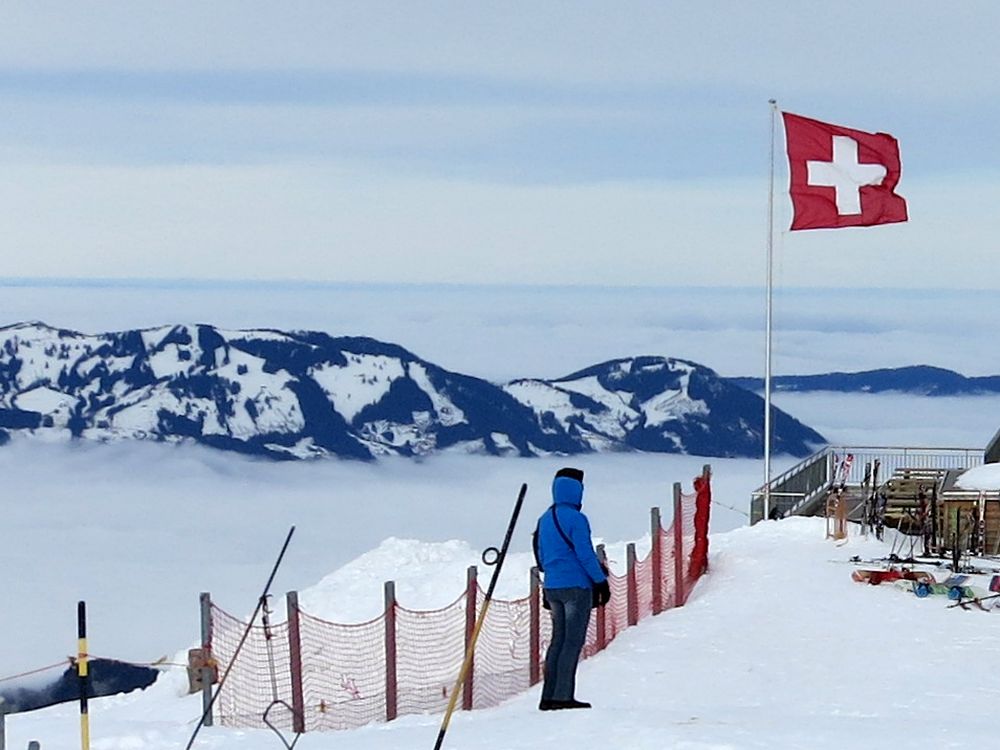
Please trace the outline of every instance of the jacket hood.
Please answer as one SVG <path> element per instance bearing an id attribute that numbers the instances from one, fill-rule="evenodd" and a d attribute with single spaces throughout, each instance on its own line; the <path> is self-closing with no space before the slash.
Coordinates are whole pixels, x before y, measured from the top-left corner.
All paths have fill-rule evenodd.
<path id="1" fill-rule="evenodd" d="M 566 476 L 560 476 L 553 479 L 552 491 L 553 503 L 557 505 L 569 505 L 578 508 L 582 507 L 583 485 L 580 481 Z"/>

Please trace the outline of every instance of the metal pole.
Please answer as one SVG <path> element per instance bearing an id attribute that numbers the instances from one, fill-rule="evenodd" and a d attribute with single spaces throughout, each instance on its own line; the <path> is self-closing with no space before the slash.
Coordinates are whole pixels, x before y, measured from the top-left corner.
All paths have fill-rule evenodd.
<path id="1" fill-rule="evenodd" d="M 767 244 L 766 279 L 766 338 L 765 373 L 764 454 L 765 474 L 763 504 L 764 519 L 770 518 L 771 449 L 771 390 L 772 368 L 772 316 L 774 197 L 775 116 L 777 111 L 776 100 L 772 99 L 769 102 L 771 111 L 770 118 L 770 153 Z"/>
<path id="2" fill-rule="evenodd" d="M 5 731 L 5 714 L 3 710 L 3 698 L 0 698 L 0 750 L 5 750 L 6 746 Z"/>
<path id="3" fill-rule="evenodd" d="M 190 750 L 210 714 L 215 701 L 223 688 L 231 671 L 236 663 L 240 653 L 250 634 L 257 616 L 265 606 L 270 590 L 296 527 L 292 526 L 287 535 L 254 610 L 235 649 L 230 662 L 219 679 L 215 693 L 199 720 L 184 750 Z"/>

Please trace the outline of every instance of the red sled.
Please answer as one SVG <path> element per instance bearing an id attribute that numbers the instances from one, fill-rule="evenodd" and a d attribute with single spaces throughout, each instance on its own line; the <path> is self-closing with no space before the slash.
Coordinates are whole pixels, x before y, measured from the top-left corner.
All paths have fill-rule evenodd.
<path id="1" fill-rule="evenodd" d="M 857 582 L 867 583 L 871 585 L 878 585 L 884 582 L 890 582 L 903 579 L 908 580 L 931 583 L 935 582 L 933 575 L 925 571 L 915 571 L 907 569 L 895 570 L 859 570 L 852 571 L 852 579 Z"/>

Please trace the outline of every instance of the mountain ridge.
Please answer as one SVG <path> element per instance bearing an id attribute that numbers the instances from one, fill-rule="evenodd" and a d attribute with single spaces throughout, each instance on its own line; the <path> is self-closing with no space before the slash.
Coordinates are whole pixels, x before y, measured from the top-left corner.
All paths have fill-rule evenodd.
<path id="1" fill-rule="evenodd" d="M 0 328 L 0 439 L 15 431 L 103 441 L 135 439 L 175 442 L 190 440 L 218 448 L 274 458 L 302 458 L 330 455 L 366 460 L 385 455 L 419 456 L 450 450 L 497 455 L 567 455 L 603 451 L 644 451 L 732 457 L 761 455 L 764 404 L 759 396 L 726 381 L 709 368 L 686 360 L 654 356 L 624 358 L 601 363 L 554 380 L 523 379 L 500 385 L 442 368 L 397 345 L 362 336 L 335 337 L 319 331 L 227 330 L 206 324 L 172 325 L 87 335 L 34 320 Z M 774 421 L 774 451 L 807 456 L 824 437 L 777 409 Z"/>
<path id="2" fill-rule="evenodd" d="M 1000 375 L 969 377 L 949 369 L 927 365 L 911 365 L 894 368 L 884 368 L 855 372 L 836 372 L 808 375 L 784 375 L 772 377 L 772 388 L 776 391 L 801 392 L 814 392 L 818 391 L 878 393 L 899 392 L 932 397 L 962 395 L 983 395 L 991 393 L 1000 393 Z M 732 377 L 729 381 L 747 390 L 760 391 L 764 386 L 763 379 L 758 377 Z"/>

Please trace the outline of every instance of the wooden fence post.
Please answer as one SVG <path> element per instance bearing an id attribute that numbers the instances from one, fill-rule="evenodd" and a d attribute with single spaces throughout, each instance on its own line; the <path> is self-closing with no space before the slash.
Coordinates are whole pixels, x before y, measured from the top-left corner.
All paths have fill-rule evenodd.
<path id="1" fill-rule="evenodd" d="M 214 671 L 212 665 L 214 661 L 212 650 L 213 631 L 212 626 L 212 604 L 210 592 L 201 592 L 200 597 L 200 615 L 202 654 L 202 666 L 199 671 L 202 696 L 202 709 L 204 717 L 204 726 L 211 727 L 214 723 L 212 710 L 212 687 L 214 680 Z"/>
<path id="2" fill-rule="evenodd" d="M 598 651 L 604 650 L 607 644 L 606 631 L 606 607 L 599 607 L 596 611 L 596 647 Z M 599 561 L 607 567 L 607 558 L 604 544 L 599 544 L 596 549 L 596 553 Z M 610 586 L 610 574 L 608 581 Z"/>
<path id="3" fill-rule="evenodd" d="M 674 553 L 675 601 L 675 606 L 683 606 L 686 600 L 684 572 L 683 528 L 684 524 L 681 487 L 681 483 L 673 483 L 674 516 L 673 523 L 674 537 L 673 541 Z"/>
<path id="4" fill-rule="evenodd" d="M 395 585 L 394 581 L 387 581 L 384 585 L 385 662 L 386 668 L 385 681 L 386 703 L 386 721 L 393 721 L 397 716 L 397 659 L 396 626 L 396 606 Z"/>
<path id="5" fill-rule="evenodd" d="M 540 631 L 541 603 L 540 578 L 538 568 L 534 566 L 530 570 L 529 623 L 529 685 L 533 686 L 539 683 L 541 678 L 540 661 Z"/>
<path id="6" fill-rule="evenodd" d="M 306 732 L 305 724 L 301 647 L 300 615 L 296 591 L 290 591 L 285 594 L 288 617 L 289 659 L 293 720 L 293 730 L 297 735 Z"/>
<path id="7" fill-rule="evenodd" d="M 663 586 L 663 564 L 660 507 L 653 507 L 650 512 L 651 556 L 652 573 L 651 577 L 652 593 L 652 610 L 654 615 L 660 614 L 664 609 L 662 592 Z"/>
<path id="8" fill-rule="evenodd" d="M 467 653 L 473 640 L 477 615 L 478 584 L 477 579 L 477 566 L 469 566 L 467 570 L 465 634 L 463 654 Z M 475 670 L 475 657 L 474 653 L 469 656 L 469 662 L 463 686 L 462 706 L 463 710 L 471 710 L 473 706 L 474 674 Z"/>
<path id="9" fill-rule="evenodd" d="M 635 626 L 638 622 L 638 607 L 636 561 L 636 551 L 634 543 L 629 543 L 626 548 L 627 558 L 627 620 L 628 626 Z"/>

